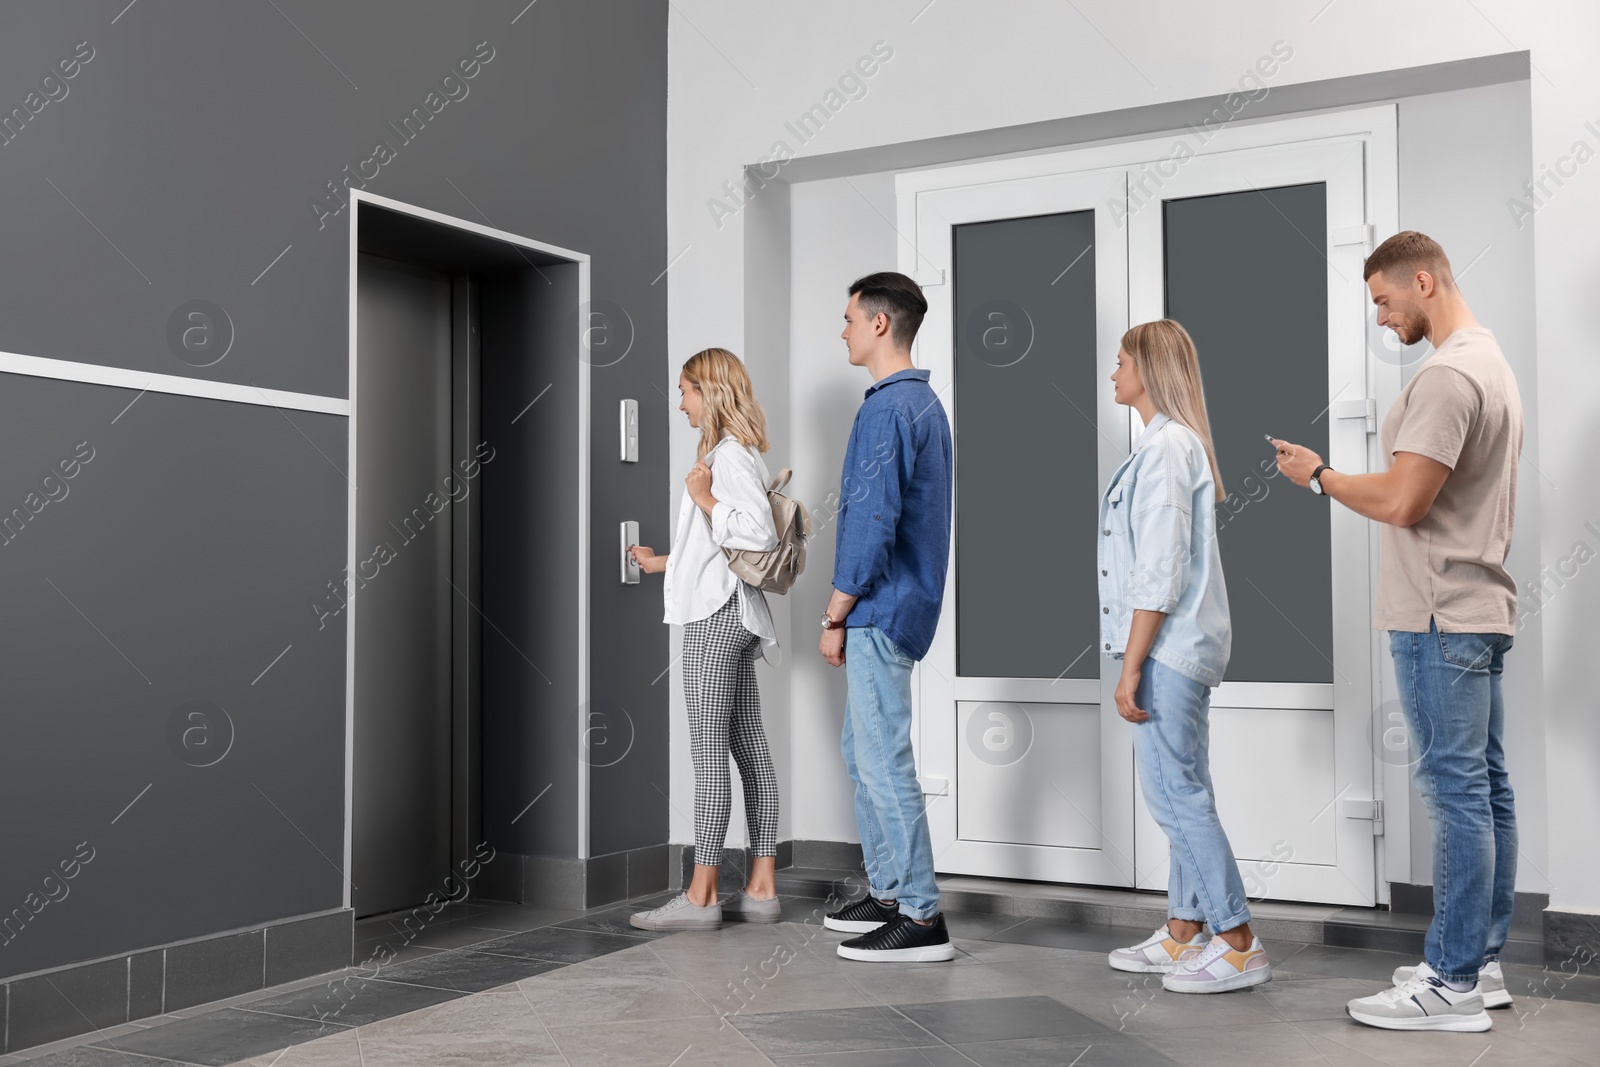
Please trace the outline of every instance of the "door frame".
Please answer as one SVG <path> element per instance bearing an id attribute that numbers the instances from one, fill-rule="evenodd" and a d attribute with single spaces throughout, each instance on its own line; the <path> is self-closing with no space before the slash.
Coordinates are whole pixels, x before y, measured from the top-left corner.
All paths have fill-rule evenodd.
<path id="1" fill-rule="evenodd" d="M 1122 202 L 1125 225 L 1130 193 L 1140 184 L 1157 199 L 1191 156 L 1217 156 L 1256 149 L 1358 142 L 1364 155 L 1365 225 L 1357 232 L 1335 234 L 1330 252 L 1347 244 L 1361 245 L 1356 263 L 1372 248 L 1374 236 L 1398 231 L 1397 109 L 1394 103 L 1298 116 L 1240 121 L 1202 131 L 1194 128 L 1130 140 L 904 173 L 896 176 L 899 269 L 927 288 L 945 286 L 949 279 L 920 246 L 919 209 L 943 191 L 1110 170 L 1138 171 Z M 1372 780 L 1382 846 L 1375 849 L 1373 900 L 1387 903 L 1389 882 L 1410 877 L 1409 783 L 1404 768 L 1387 763 L 1373 745 Z M 945 700 L 949 688 L 920 663 L 912 676 L 913 738 L 920 769 L 926 756 L 953 745 L 955 740 L 938 738 L 927 728 L 922 701 Z M 1393 677 L 1379 632 L 1369 630 L 1364 684 L 1373 710 L 1396 697 Z M 1377 357 L 1367 345 L 1365 393 L 1351 393 L 1372 398 L 1379 414 L 1396 402 L 1402 384 L 1401 368 Z M 949 794 L 951 782 L 932 774 L 923 779 L 931 827 L 954 812 L 940 813 L 937 798 Z M 1365 531 L 1369 563 L 1366 600 L 1375 603 L 1378 575 L 1378 528 L 1367 522 Z M 1381 470 L 1387 467 L 1376 432 L 1366 434 L 1366 470 Z M 942 615 L 940 633 L 950 640 L 954 620 Z M 913 351 L 919 366 L 926 365 L 919 347 Z M 930 320 L 937 299 L 930 293 Z M 949 304 L 948 288 L 938 300 Z M 1383 798 L 1397 798 L 1384 809 Z"/>
<path id="2" fill-rule="evenodd" d="M 1365 144 L 1360 138 L 1327 138 L 1230 151 L 1172 176 L 1145 207 L 1129 217 L 1131 321 L 1144 321 L 1165 315 L 1165 201 L 1322 182 L 1326 190 L 1329 359 L 1327 384 L 1329 444 L 1325 460 L 1338 469 L 1364 474 L 1374 469 L 1367 446 L 1378 424 L 1356 403 L 1349 418 L 1336 401 L 1369 397 L 1366 366 L 1354 375 L 1345 372 L 1363 343 L 1362 308 L 1368 305 L 1361 276 L 1367 230 L 1364 182 Z M 1372 658 L 1361 646 L 1370 632 L 1373 602 L 1367 589 L 1351 588 L 1336 577 L 1332 589 L 1332 655 L 1337 676 L 1329 683 L 1224 682 L 1210 693 L 1212 710 L 1265 708 L 1282 715 L 1330 713 L 1334 723 L 1335 794 L 1311 821 L 1331 820 L 1338 863 L 1292 863 L 1293 843 L 1281 840 L 1273 846 L 1275 859 L 1258 858 L 1251 867 L 1252 895 L 1351 905 L 1375 904 L 1377 884 L 1371 812 L 1382 783 L 1369 741 L 1353 729 L 1372 717 Z M 1332 574 L 1375 574 L 1377 556 L 1367 537 L 1369 521 L 1343 506 L 1330 508 Z M 1141 889 L 1165 889 L 1168 852 L 1166 839 L 1140 800 L 1135 843 Z M 1361 870 L 1343 870 L 1347 858 Z"/>
<path id="3" fill-rule="evenodd" d="M 346 574 L 355 574 L 358 562 L 357 529 L 359 472 L 358 441 L 358 321 L 359 207 L 363 203 L 510 245 L 567 260 L 578 267 L 577 303 L 572 321 L 578 332 L 577 351 L 584 352 L 587 318 L 583 313 L 590 300 L 590 256 L 579 252 L 358 189 L 348 190 L 351 205 L 348 244 L 348 360 L 347 517 Z M 591 367 L 588 360 L 578 359 L 578 454 L 577 503 L 579 516 L 577 594 L 573 610 L 577 623 L 578 708 L 574 713 L 573 731 L 577 742 L 577 854 L 579 859 L 589 859 L 589 766 L 582 757 L 586 710 L 590 696 L 590 501 Z M 351 908 L 354 832 L 355 668 L 359 597 L 351 596 L 346 611 L 346 654 L 344 796 L 343 907 Z"/>
<path id="4" fill-rule="evenodd" d="M 923 730 L 918 710 L 913 738 L 919 768 L 926 768 L 925 790 L 930 783 L 945 802 L 929 802 L 927 819 L 937 849 L 947 841 L 937 858 L 940 869 L 956 873 L 1127 886 L 1135 884 L 1132 737 L 1115 727 L 1114 682 L 1102 671 L 1096 679 L 967 679 L 955 676 L 955 629 L 956 551 L 947 562 L 946 595 L 932 647 L 915 671 L 913 707 L 949 705 L 955 709 L 957 731 Z M 1096 848 L 1049 847 L 1024 843 L 964 840 L 958 836 L 960 704 L 971 702 L 1092 706 L 1099 710 L 1100 812 Z M 920 261 L 949 281 L 953 268 L 955 228 L 964 223 L 1093 210 L 1097 378 L 1108 378 L 1114 369 L 1116 348 L 1128 311 L 1126 242 L 1120 235 L 1107 199 L 1126 195 L 1125 171 L 1117 169 L 1042 175 L 1009 182 L 932 190 L 920 195 L 916 234 Z M 954 294 L 951 284 L 927 286 L 928 307 L 919 337 L 953 337 Z M 918 360 L 943 382 L 938 392 L 953 423 L 959 418 L 954 386 L 954 347 L 942 345 Z M 1097 464 L 1101 478 L 1107 477 L 1129 454 L 1128 435 L 1097 433 Z M 1094 415 L 1097 429 L 1119 420 L 1126 424 L 1108 390 L 1100 390 Z M 951 666 L 949 677 L 937 665 Z"/>

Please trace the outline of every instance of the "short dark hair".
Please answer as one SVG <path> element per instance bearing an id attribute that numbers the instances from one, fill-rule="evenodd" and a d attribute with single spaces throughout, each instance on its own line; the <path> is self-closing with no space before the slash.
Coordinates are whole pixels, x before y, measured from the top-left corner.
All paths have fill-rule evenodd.
<path id="1" fill-rule="evenodd" d="M 1393 235 L 1380 244 L 1365 260 L 1363 280 L 1370 279 L 1373 274 L 1381 272 L 1394 281 L 1409 281 L 1416 271 L 1422 270 L 1432 274 L 1440 285 L 1449 288 L 1454 282 L 1448 258 L 1439 243 L 1419 231 L 1407 230 Z"/>
<path id="2" fill-rule="evenodd" d="M 858 279 L 849 286 L 849 295 L 858 297 L 859 304 L 871 318 L 881 313 L 889 317 L 891 325 L 891 338 L 897 348 L 909 350 L 929 306 L 920 288 L 911 278 L 898 272 L 886 271 L 868 275 Z"/>

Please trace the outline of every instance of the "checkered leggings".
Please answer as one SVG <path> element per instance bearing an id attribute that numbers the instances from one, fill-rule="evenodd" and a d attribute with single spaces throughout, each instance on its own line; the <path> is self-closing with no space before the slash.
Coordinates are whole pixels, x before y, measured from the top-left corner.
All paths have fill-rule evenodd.
<path id="1" fill-rule="evenodd" d="M 683 674 L 695 773 L 695 864 L 720 867 L 732 800 L 728 756 L 731 751 L 742 781 L 752 857 L 775 857 L 779 805 L 776 778 L 762 722 L 754 659 L 761 640 L 742 626 L 738 591 L 712 617 L 688 623 L 684 628 L 682 647 Z"/>

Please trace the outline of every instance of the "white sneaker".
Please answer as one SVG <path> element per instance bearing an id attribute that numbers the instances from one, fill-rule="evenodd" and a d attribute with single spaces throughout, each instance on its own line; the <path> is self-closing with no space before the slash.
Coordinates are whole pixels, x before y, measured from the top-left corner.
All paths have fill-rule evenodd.
<path id="1" fill-rule="evenodd" d="M 1253 938 L 1249 949 L 1241 953 L 1220 936 L 1214 936 L 1199 954 L 1185 954 L 1177 966 L 1163 976 L 1162 983 L 1164 989 L 1171 992 L 1204 994 L 1228 992 L 1261 984 L 1271 980 L 1271 967 L 1259 938 Z"/>
<path id="2" fill-rule="evenodd" d="M 1197 932 L 1189 942 L 1178 942 L 1171 935 L 1167 925 L 1163 925 L 1144 941 L 1131 947 L 1115 949 L 1108 955 L 1109 967 L 1121 971 L 1139 973 L 1165 973 L 1174 969 L 1184 954 L 1191 951 L 1197 953 L 1205 947 L 1207 939 L 1203 931 Z"/>
<path id="3" fill-rule="evenodd" d="M 1500 961 L 1492 961 L 1484 965 L 1478 973 L 1479 990 L 1483 1000 L 1484 1007 L 1491 1010 L 1510 1007 L 1513 1002 L 1512 995 L 1506 990 Z M 1394 984 L 1398 986 L 1411 979 L 1417 971 L 1417 967 L 1402 967 L 1396 969 L 1393 975 Z"/>
<path id="4" fill-rule="evenodd" d="M 1374 1027 L 1395 1030 L 1435 1030 L 1459 1032 L 1481 1032 L 1491 1029 L 1492 1023 L 1484 1008 L 1478 985 L 1467 991 L 1459 992 L 1444 984 L 1425 962 L 1415 969 L 1410 979 L 1370 997 L 1356 999 L 1347 1003 L 1347 1012 L 1355 1021 Z"/>

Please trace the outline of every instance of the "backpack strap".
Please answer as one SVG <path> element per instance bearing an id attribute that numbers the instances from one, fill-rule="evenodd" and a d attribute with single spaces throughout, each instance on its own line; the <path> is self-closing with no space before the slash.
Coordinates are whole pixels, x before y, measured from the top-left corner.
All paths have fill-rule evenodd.
<path id="1" fill-rule="evenodd" d="M 781 493 L 791 480 L 792 476 L 792 470 L 788 468 L 784 468 L 774 480 L 769 487 L 768 491 Z"/>

